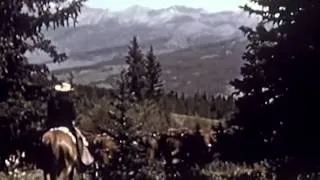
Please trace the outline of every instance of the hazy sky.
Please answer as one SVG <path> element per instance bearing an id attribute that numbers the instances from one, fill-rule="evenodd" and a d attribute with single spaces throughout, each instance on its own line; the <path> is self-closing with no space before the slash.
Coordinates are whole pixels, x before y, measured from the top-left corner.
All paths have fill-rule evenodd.
<path id="1" fill-rule="evenodd" d="M 244 5 L 249 0 L 88 0 L 87 4 L 91 7 L 102 8 L 106 8 L 110 9 L 114 11 L 122 10 L 129 7 L 133 5 L 138 5 L 155 9 L 164 8 L 174 5 L 182 5 L 195 8 L 202 8 L 207 10 L 213 12 L 228 10 L 238 10 L 239 5 Z"/>

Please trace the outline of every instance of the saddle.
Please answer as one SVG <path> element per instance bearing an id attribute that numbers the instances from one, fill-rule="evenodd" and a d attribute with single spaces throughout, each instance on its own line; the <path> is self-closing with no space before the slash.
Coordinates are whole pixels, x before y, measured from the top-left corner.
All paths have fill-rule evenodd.
<path id="1" fill-rule="evenodd" d="M 76 138 L 81 140 L 78 142 L 82 143 L 80 145 L 80 158 L 82 163 L 87 166 L 93 163 L 94 159 L 90 152 L 88 148 L 89 144 L 85 137 L 77 127 L 75 127 L 76 133 L 78 137 Z"/>

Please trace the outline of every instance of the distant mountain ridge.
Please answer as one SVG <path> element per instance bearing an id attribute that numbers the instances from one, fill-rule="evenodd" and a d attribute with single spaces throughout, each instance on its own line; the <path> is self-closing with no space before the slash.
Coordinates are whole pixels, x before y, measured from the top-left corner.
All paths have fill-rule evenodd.
<path id="1" fill-rule="evenodd" d="M 78 24 L 76 28 L 71 27 L 67 28 L 60 28 L 50 32 L 45 32 L 48 36 L 58 47 L 58 49 L 69 54 L 71 59 L 67 62 L 59 66 L 55 65 L 48 65 L 54 69 L 91 64 L 103 61 L 107 61 L 124 54 L 127 46 L 133 35 L 137 35 L 141 43 L 146 47 L 152 44 L 155 48 L 155 51 L 160 54 L 174 51 L 198 45 L 207 44 L 239 38 L 239 40 L 244 40 L 243 35 L 238 29 L 241 25 L 252 26 L 258 22 L 257 18 L 249 17 L 247 13 L 240 11 L 235 12 L 229 11 L 215 13 L 211 13 L 199 8 L 193 8 L 181 6 L 174 6 L 167 8 L 155 10 L 139 6 L 133 6 L 128 8 L 123 11 L 115 12 L 105 9 L 92 8 L 85 6 L 78 18 Z M 30 59 L 34 62 L 40 62 L 48 59 L 42 55 L 32 55 Z M 98 51 L 102 52 L 89 55 L 87 53 Z"/>
<path id="2" fill-rule="evenodd" d="M 82 12 L 79 16 L 77 27 L 61 28 L 46 33 L 51 40 L 56 44 L 59 50 L 66 52 L 69 56 L 68 60 L 60 64 L 48 64 L 49 68 L 64 79 L 67 72 L 74 71 L 75 82 L 83 84 L 90 84 L 108 88 L 114 87 L 113 82 L 123 67 L 124 57 L 128 50 L 128 44 L 134 35 L 138 36 L 138 40 L 144 53 L 150 45 L 154 45 L 154 50 L 163 68 L 163 76 L 166 88 L 185 92 L 191 94 L 198 91 L 206 91 L 216 93 L 225 93 L 231 91 L 228 82 L 240 74 L 241 54 L 245 47 L 246 39 L 238 28 L 242 25 L 254 27 L 260 19 L 251 17 L 247 13 L 240 11 L 228 11 L 213 13 L 200 9 L 178 6 L 155 10 L 139 6 L 132 6 L 123 11 L 115 12 L 105 9 L 83 7 Z M 39 63 L 48 60 L 44 55 L 29 54 L 31 62 Z"/>

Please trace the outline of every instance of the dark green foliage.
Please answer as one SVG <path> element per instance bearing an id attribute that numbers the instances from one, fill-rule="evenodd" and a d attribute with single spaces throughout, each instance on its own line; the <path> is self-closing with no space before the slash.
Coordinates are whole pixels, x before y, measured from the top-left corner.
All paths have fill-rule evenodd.
<path id="1" fill-rule="evenodd" d="M 13 141 L 26 133 L 31 129 L 35 129 L 39 128 L 45 119 L 45 104 L 47 96 L 50 90 L 46 87 L 50 85 L 49 76 L 49 71 L 45 65 L 34 65 L 29 63 L 25 55 L 26 52 L 31 52 L 37 50 L 41 50 L 48 54 L 54 62 L 60 62 L 66 60 L 66 55 L 58 53 L 55 46 L 51 45 L 50 40 L 46 39 L 41 31 L 45 28 L 49 29 L 61 26 L 66 26 L 71 19 L 75 22 L 76 19 L 84 0 L 79 0 L 73 1 L 70 5 L 63 7 L 58 4 L 66 1 L 56 0 L 40 0 L 36 1 L 24 0 L 14 0 L 10 1 L 2 1 L 0 4 L 0 20 L 1 24 L 0 31 L 0 116 L 0 136 L 5 138 L 1 138 L 0 143 L 9 145 L 11 148 L 15 148 Z M 0 155 L 0 161 L 8 153 L 9 149 L 1 148 Z M 57 3 L 57 9 L 50 7 L 53 3 Z"/>
<path id="2" fill-rule="evenodd" d="M 170 92 L 165 92 L 161 98 L 158 102 L 162 109 L 166 110 L 168 112 L 190 115 L 194 115 L 198 114 L 201 117 L 211 118 L 213 119 L 228 118 L 233 111 L 235 111 L 235 107 L 234 100 L 231 96 L 226 97 L 222 96 L 205 95 L 207 99 L 200 98 L 200 100 L 196 99 L 193 97 L 187 96 L 183 94 L 178 95 L 178 93 L 172 91 Z M 86 86 L 76 85 L 77 93 L 77 99 L 81 105 L 78 106 L 79 112 L 83 112 L 87 108 L 91 108 L 96 100 L 104 97 L 108 100 L 113 101 L 115 97 L 111 96 L 111 91 L 101 88 Z M 193 101 L 201 101 L 200 105 L 196 106 L 200 106 L 199 111 L 195 111 L 196 103 Z M 83 105 L 87 104 L 87 106 Z M 195 114 L 191 113 L 195 112 Z"/>
<path id="3" fill-rule="evenodd" d="M 212 96 L 208 98 L 209 96 L 204 93 L 200 96 L 198 92 L 194 97 L 186 96 L 184 94 L 178 95 L 177 92 L 172 91 L 168 93 L 165 93 L 160 104 L 163 108 L 170 112 L 181 114 L 191 115 L 192 116 L 197 115 L 201 117 L 216 119 L 220 119 L 224 118 L 228 119 L 230 113 L 236 110 L 233 98 L 230 96 L 226 97 L 222 96 L 215 96 L 217 97 Z"/>
<path id="4" fill-rule="evenodd" d="M 163 93 L 163 85 L 160 79 L 161 77 L 161 66 L 159 62 L 157 62 L 156 57 L 154 54 L 152 45 L 150 48 L 147 54 L 146 59 L 146 89 L 147 87 L 146 94 L 146 98 L 150 99 L 159 100 L 159 99 Z"/>
<path id="5" fill-rule="evenodd" d="M 127 116 L 128 109 L 134 108 L 135 104 L 132 98 L 135 98 L 130 92 L 127 81 L 128 81 L 125 71 L 122 71 L 118 83 L 118 87 L 117 91 L 113 93 L 114 100 L 112 104 L 115 108 L 115 112 L 110 111 L 110 116 L 114 119 L 115 127 L 117 128 L 107 131 L 115 136 L 120 145 L 119 148 L 120 151 L 114 159 L 111 166 L 107 169 L 105 169 L 103 177 L 106 178 L 108 177 L 114 179 L 125 179 L 138 178 L 142 176 L 141 169 L 146 162 L 144 157 L 140 152 L 140 148 L 138 143 L 138 136 L 137 132 L 139 125 L 135 120 Z"/>
<path id="6" fill-rule="evenodd" d="M 128 132 L 131 127 L 133 127 L 133 120 L 128 118 L 126 115 L 127 111 L 135 105 L 132 102 L 133 97 L 130 91 L 129 87 L 127 87 L 127 80 L 128 80 L 125 75 L 125 71 L 122 71 L 120 76 L 120 80 L 118 82 L 119 88 L 118 86 L 118 91 L 112 94 L 114 98 L 114 100 L 112 104 L 116 109 L 117 112 L 114 117 L 119 128 L 117 131 L 119 132 L 119 136 L 118 134 L 119 139 L 124 141 L 124 140 L 128 139 L 129 134 L 132 134 L 132 132 Z"/>
<path id="7" fill-rule="evenodd" d="M 319 87 L 316 82 L 319 82 L 318 70 L 320 63 L 319 59 L 320 57 L 320 39 L 318 35 L 320 28 L 316 23 L 320 13 L 319 1 L 307 1 L 303 0 L 289 1 L 271 1 L 255 0 L 254 2 L 269 8 L 266 10 L 254 10 L 247 6 L 242 7 L 248 12 L 261 16 L 263 20 L 254 30 L 247 27 L 241 27 L 249 42 L 242 59 L 246 62 L 241 69 L 242 79 L 235 79 L 231 83 L 239 93 L 243 94 L 236 102 L 239 111 L 234 118 L 233 124 L 244 128 L 245 130 L 235 135 L 240 148 L 237 152 L 242 152 L 241 156 L 247 160 L 253 160 L 270 157 L 271 158 L 276 157 L 289 156 L 297 158 L 304 161 L 311 160 L 309 164 L 319 162 L 320 158 L 320 149 L 317 143 L 319 135 L 319 128 L 317 106 L 320 102 Z M 265 23 L 274 24 L 270 30 L 265 27 Z"/>
<path id="8" fill-rule="evenodd" d="M 128 71 L 127 69 L 126 75 L 128 79 L 127 81 L 128 85 L 127 85 L 130 91 L 130 93 L 134 93 L 134 94 L 138 101 L 142 101 L 144 99 L 145 91 L 145 73 L 146 71 L 144 61 L 144 56 L 142 52 L 141 51 L 140 46 L 138 43 L 137 38 L 138 37 L 134 36 L 129 47 L 129 51 L 127 56 L 126 57 L 126 62 L 128 66 Z"/>
<path id="9" fill-rule="evenodd" d="M 136 98 L 137 102 L 141 102 L 145 99 L 154 100 L 159 100 L 163 93 L 163 85 L 160 79 L 161 77 L 161 72 L 162 72 L 160 63 L 157 61 L 153 51 L 152 45 L 147 53 L 146 58 L 141 51 L 141 49 L 136 36 L 134 36 L 129 47 L 129 51 L 126 57 L 126 62 L 128 66 L 128 70 L 126 71 L 127 85 L 131 93 L 133 93 Z"/>

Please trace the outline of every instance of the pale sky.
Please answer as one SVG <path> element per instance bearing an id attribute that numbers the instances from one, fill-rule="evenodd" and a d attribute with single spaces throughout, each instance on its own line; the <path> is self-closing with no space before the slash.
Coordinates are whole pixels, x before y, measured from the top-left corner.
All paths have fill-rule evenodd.
<path id="1" fill-rule="evenodd" d="M 197 8 L 202 8 L 208 11 L 212 12 L 216 12 L 228 10 L 238 10 L 240 5 L 244 5 L 245 3 L 250 2 L 247 0 L 88 0 L 87 5 L 91 7 L 109 9 L 113 11 L 117 11 L 122 10 L 134 5 L 139 5 L 144 7 L 148 7 L 153 9 L 157 9 L 164 8 L 175 5 L 183 5 L 188 7 Z"/>

